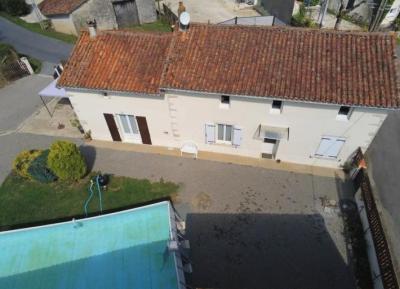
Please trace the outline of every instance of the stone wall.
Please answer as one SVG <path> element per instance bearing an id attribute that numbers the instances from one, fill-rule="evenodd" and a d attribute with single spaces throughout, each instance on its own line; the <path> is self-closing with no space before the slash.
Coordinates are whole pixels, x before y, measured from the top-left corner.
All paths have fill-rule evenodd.
<path id="1" fill-rule="evenodd" d="M 90 0 L 84 4 L 78 9 L 72 13 L 72 18 L 78 32 L 82 27 L 85 27 L 87 19 L 96 19 L 97 25 L 100 30 L 114 29 L 118 29 L 118 26 L 113 6 L 112 4 L 116 0 Z M 155 4 L 155 0 L 136 0 L 139 18 L 140 23 L 148 23 L 156 21 L 157 19 Z"/>

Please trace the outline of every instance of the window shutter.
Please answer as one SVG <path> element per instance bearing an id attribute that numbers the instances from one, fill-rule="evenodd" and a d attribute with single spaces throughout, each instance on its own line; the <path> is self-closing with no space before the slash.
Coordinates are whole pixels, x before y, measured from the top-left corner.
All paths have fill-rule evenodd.
<path id="1" fill-rule="evenodd" d="M 214 124 L 209 123 L 205 125 L 205 141 L 207 144 L 211 144 L 215 143 L 215 124 Z"/>
<path id="2" fill-rule="evenodd" d="M 232 145 L 236 147 L 240 146 L 241 145 L 242 137 L 242 128 L 235 126 L 233 128 L 233 134 Z"/>
<path id="3" fill-rule="evenodd" d="M 334 140 L 336 141 L 334 142 L 327 152 L 327 156 L 333 158 L 339 157 L 338 156 L 341 149 L 344 144 L 345 140 L 343 139 L 338 139 L 340 138 Z"/>
<path id="4" fill-rule="evenodd" d="M 333 139 L 329 137 L 323 137 L 321 140 L 319 147 L 317 150 L 316 155 L 319 156 L 325 156 L 326 154 L 326 153 L 332 145 L 333 141 Z"/>

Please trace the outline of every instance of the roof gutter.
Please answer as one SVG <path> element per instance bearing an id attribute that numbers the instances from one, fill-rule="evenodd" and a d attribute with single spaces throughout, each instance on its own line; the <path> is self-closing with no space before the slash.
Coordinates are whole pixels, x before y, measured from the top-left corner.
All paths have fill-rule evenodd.
<path id="1" fill-rule="evenodd" d="M 355 105 L 351 105 L 343 103 L 335 103 L 321 102 L 313 101 L 299 100 L 287 98 L 284 98 L 276 96 L 258 96 L 244 95 L 234 94 L 226 92 L 218 92 L 220 93 L 203 91 L 190 90 L 170 88 L 163 87 L 159 90 L 175 92 L 195 93 L 199 94 L 218 95 L 226 95 L 244 98 L 257 99 L 270 99 L 284 101 L 294 102 L 299 103 L 316 104 L 336 106 L 349 106 L 353 107 L 373 109 L 392 110 L 400 110 L 400 107 L 382 107 L 377 106 Z"/>
<path id="2" fill-rule="evenodd" d="M 134 96 L 147 96 L 160 97 L 163 95 L 160 93 L 147 93 L 124 91 L 113 90 L 105 89 L 97 89 L 85 88 L 73 87 L 69 87 L 61 86 L 57 85 L 58 88 L 63 88 L 68 91 L 85 92 L 92 92 L 96 93 L 101 94 L 105 92 L 115 94 L 122 94 L 122 95 L 127 97 Z"/>

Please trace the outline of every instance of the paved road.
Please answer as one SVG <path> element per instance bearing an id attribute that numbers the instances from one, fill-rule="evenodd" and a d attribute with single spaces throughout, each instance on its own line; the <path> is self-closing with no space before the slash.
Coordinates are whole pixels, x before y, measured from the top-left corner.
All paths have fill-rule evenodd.
<path id="1" fill-rule="evenodd" d="M 1 17 L 0 18 L 0 42 L 4 42 L 12 45 L 16 48 L 18 52 L 29 55 L 38 59 L 51 63 L 57 63 L 63 59 L 67 59 L 72 49 L 73 45 L 32 32 L 12 23 Z"/>
<path id="2" fill-rule="evenodd" d="M 400 188 L 400 112 L 396 111 L 390 113 L 374 140 L 367 153 L 370 176 L 372 176 L 373 184 L 375 188 L 374 192 L 377 193 L 386 229 L 393 252 L 395 256 L 395 264 L 398 270 L 400 270 Z"/>
<path id="3" fill-rule="evenodd" d="M 8 131 L 17 129 L 19 125 L 40 107 L 43 105 L 38 95 L 38 92 L 48 85 L 53 80 L 50 76 L 35 75 L 25 77 L 14 82 L 1 89 L 0 90 L 0 134 Z"/>

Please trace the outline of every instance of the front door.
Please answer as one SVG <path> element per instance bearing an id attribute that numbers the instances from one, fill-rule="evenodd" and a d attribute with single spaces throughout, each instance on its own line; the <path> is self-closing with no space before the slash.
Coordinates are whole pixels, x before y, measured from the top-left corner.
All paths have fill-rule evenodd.
<path id="1" fill-rule="evenodd" d="M 118 114 L 118 117 L 119 123 L 123 133 L 123 138 L 124 142 L 138 143 L 142 143 L 141 135 L 140 134 L 137 123 L 136 117 L 132 115 L 120 114 Z"/>

